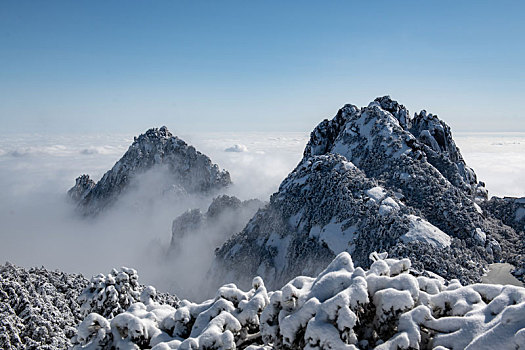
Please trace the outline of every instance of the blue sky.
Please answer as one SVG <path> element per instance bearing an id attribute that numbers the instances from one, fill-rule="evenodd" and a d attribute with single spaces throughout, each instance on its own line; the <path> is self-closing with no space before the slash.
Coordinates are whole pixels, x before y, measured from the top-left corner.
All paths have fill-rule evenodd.
<path id="1" fill-rule="evenodd" d="M 515 1 L 355 1 L 20 1 L 2 0 L 0 7 L 0 132 L 80 133 L 113 131 L 138 133 L 149 127 L 166 125 L 175 132 L 224 131 L 308 131 L 324 118 L 331 118 L 344 103 L 365 105 L 377 96 L 388 94 L 407 106 L 412 113 L 423 108 L 441 116 L 457 131 L 525 131 L 525 116 L 522 111 L 525 94 L 525 2 Z"/>

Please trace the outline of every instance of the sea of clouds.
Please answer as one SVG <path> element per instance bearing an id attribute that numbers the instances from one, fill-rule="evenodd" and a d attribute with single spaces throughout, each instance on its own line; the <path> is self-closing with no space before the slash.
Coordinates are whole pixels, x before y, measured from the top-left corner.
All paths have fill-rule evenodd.
<path id="1" fill-rule="evenodd" d="M 140 203 L 149 187 L 147 181 L 135 195 L 126 197 L 111 211 L 93 220 L 79 218 L 65 194 L 78 175 L 87 173 L 96 181 L 122 156 L 132 142 L 135 135 L 102 134 L 98 135 L 28 135 L 12 134 L 1 136 L 0 144 L 0 263 L 6 261 L 26 267 L 39 266 L 71 272 L 79 272 L 89 277 L 100 272 L 107 273 L 112 267 L 127 266 L 138 268 L 142 283 L 153 284 L 163 289 L 185 296 L 204 276 L 213 256 L 214 247 L 206 243 L 205 237 L 195 236 L 181 243 L 185 246 L 184 253 L 174 259 L 166 254 L 171 237 L 171 221 L 187 209 L 198 208 L 205 211 L 212 199 L 203 197 L 167 204 L 163 201 Z M 309 136 L 307 132 L 275 133 L 223 133 L 183 134 L 179 136 L 231 173 L 234 185 L 225 192 L 243 199 L 257 198 L 266 202 L 277 189 L 280 183 L 299 161 Z M 506 196 L 525 196 L 525 182 L 521 181 L 525 168 L 525 133 L 455 133 L 455 139 L 467 163 L 476 171 L 479 180 L 484 181 L 491 195 Z M 148 181 L 157 181 L 154 175 Z"/>

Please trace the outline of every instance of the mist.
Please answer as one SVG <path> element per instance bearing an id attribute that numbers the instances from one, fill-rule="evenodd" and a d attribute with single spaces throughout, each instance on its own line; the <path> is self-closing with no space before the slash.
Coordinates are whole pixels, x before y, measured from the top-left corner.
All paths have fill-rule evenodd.
<path id="1" fill-rule="evenodd" d="M 160 290 L 175 293 L 181 297 L 203 298 L 210 295 L 206 287 L 206 273 L 212 261 L 215 247 L 225 240 L 224 228 L 235 218 L 229 214 L 219 219 L 215 226 L 197 230 L 179 240 L 176 251 L 169 251 L 172 221 L 187 210 L 197 208 L 205 213 L 214 196 L 222 193 L 236 196 L 242 200 L 256 198 L 266 202 L 277 189 L 280 183 L 300 160 L 309 135 L 305 132 L 292 133 L 222 133 L 178 136 L 210 157 L 212 161 L 230 172 L 234 184 L 220 193 L 207 195 L 184 195 L 157 185 L 166 181 L 165 169 L 157 169 L 140 176 L 125 194 L 105 212 L 93 219 L 81 218 L 65 194 L 74 184 L 75 177 L 87 173 L 96 181 L 123 155 L 132 141 L 134 135 L 4 135 L 0 141 L 0 261 L 6 261 L 26 267 L 38 266 L 91 276 L 100 273 L 108 273 L 113 267 L 128 266 L 138 270 L 141 283 L 154 285 Z M 466 161 L 478 173 L 478 180 L 485 181 L 490 195 L 507 196 L 521 196 L 525 194 L 525 183 L 520 179 L 525 169 L 525 134 L 456 134 L 455 139 Z M 235 217 L 241 228 L 249 217 Z"/>
<path id="2" fill-rule="evenodd" d="M 121 157 L 131 143 L 134 135 L 76 136 L 5 136 L 0 143 L 0 190 L 2 194 L 0 205 L 0 262 L 6 261 L 26 267 L 38 266 L 83 274 L 87 277 L 100 273 L 107 273 L 114 267 L 126 266 L 138 269 L 141 283 L 154 285 L 161 290 L 175 293 L 183 297 L 188 294 L 193 297 L 198 286 L 204 297 L 206 292 L 202 290 L 203 280 L 214 256 L 214 249 L 226 239 L 223 227 L 237 219 L 239 231 L 249 218 L 227 216 L 220 218 L 216 225 L 183 237 L 175 254 L 169 251 L 172 221 L 187 210 L 197 208 L 205 213 L 214 196 L 224 193 L 244 200 L 254 198 L 268 202 L 270 194 L 276 191 L 280 182 L 299 161 L 307 138 L 305 133 L 292 133 L 281 137 L 248 135 L 241 139 L 224 135 L 191 136 L 182 138 L 230 172 L 234 184 L 220 192 L 207 195 L 182 194 L 165 186 L 168 176 L 166 169 L 154 169 L 137 177 L 117 202 L 95 218 L 82 218 L 75 210 L 66 193 L 80 174 L 89 174 L 96 182 Z M 227 152 L 227 147 L 243 143 L 242 152 Z"/>

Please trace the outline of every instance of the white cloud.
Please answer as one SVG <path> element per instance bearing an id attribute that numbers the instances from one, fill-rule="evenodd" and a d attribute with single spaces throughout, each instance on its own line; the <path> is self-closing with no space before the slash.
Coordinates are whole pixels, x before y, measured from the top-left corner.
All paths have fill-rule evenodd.
<path id="1" fill-rule="evenodd" d="M 241 144 L 236 144 L 232 146 L 225 149 L 225 152 L 247 152 L 248 150 L 248 149 L 245 145 Z"/>
<path id="2" fill-rule="evenodd" d="M 477 175 L 479 181 L 484 181 L 489 192 L 489 196 L 513 196 L 518 197 L 525 196 L 525 182 L 522 180 L 525 173 L 525 133 L 456 133 L 454 136 L 455 141 L 468 165 L 473 168 Z"/>

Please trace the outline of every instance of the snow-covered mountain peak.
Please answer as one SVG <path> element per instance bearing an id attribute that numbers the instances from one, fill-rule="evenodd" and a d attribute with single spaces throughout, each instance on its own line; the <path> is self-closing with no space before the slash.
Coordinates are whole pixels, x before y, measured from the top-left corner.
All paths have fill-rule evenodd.
<path id="1" fill-rule="evenodd" d="M 134 137 L 134 144 L 140 144 L 159 141 L 162 142 L 162 140 L 167 141 L 173 137 L 178 138 L 169 131 L 166 126 L 163 126 L 159 128 L 152 128 L 148 129 L 145 133 L 138 136 L 139 137 Z"/>
<path id="2" fill-rule="evenodd" d="M 375 178 L 381 170 L 389 171 L 390 166 L 380 166 L 377 162 L 411 163 L 418 163 L 430 166 L 452 184 L 472 197 L 486 198 L 487 194 L 483 183 L 478 183 L 475 172 L 466 165 L 460 152 L 453 140 L 451 131 L 449 126 L 435 115 L 424 111 L 414 114 L 413 118 L 409 118 L 409 111 L 402 105 L 388 96 L 377 98 L 366 107 L 360 109 L 353 105 L 348 104 L 341 108 L 332 120 L 324 120 L 313 131 L 304 153 L 303 162 L 310 156 L 328 153 L 336 153 L 342 155 L 361 168 L 368 174 L 372 171 Z"/>
<path id="3" fill-rule="evenodd" d="M 407 125 L 408 119 L 408 110 L 386 96 L 372 102 L 366 107 L 360 109 L 353 105 L 348 104 L 341 108 L 333 119 L 321 122 L 314 130 L 305 151 L 303 160 L 313 155 L 325 154 L 329 152 L 343 155 L 349 160 L 358 164 L 366 157 L 368 153 L 375 152 L 387 153 L 398 157 L 402 154 L 412 152 L 411 148 L 413 136 L 408 134 L 403 127 Z"/>
<path id="4" fill-rule="evenodd" d="M 130 184 L 149 171 L 156 169 L 162 169 L 161 181 L 154 181 L 157 188 L 147 189 L 154 194 L 165 193 L 167 188 L 175 188 L 177 193 L 210 193 L 225 187 L 231 184 L 230 174 L 225 170 L 221 170 L 218 165 L 211 162 L 210 158 L 201 153 L 178 137 L 172 135 L 165 126 L 158 128 L 153 128 L 138 136 L 120 160 L 116 162 L 112 169 L 105 173 L 101 180 L 96 184 L 86 175 L 77 178 L 75 186 L 69 190 L 68 194 L 76 202 L 84 214 L 96 214 L 108 205 L 116 201 L 120 194 L 127 190 Z"/>
<path id="5" fill-rule="evenodd" d="M 256 214 L 241 233 L 235 235 L 217 250 L 217 258 L 212 271 L 218 276 L 222 276 L 220 270 L 226 271 L 223 281 L 239 280 L 247 270 L 264 277 L 269 286 L 275 286 L 298 274 L 315 275 L 337 254 L 343 251 L 349 252 L 358 266 L 368 266 L 368 255 L 374 251 L 387 251 L 393 257 L 411 257 L 415 269 L 433 271 L 449 278 L 458 278 L 465 282 L 479 281 L 486 265 L 498 260 L 518 261 L 519 255 L 514 243 L 519 236 L 514 230 L 492 217 L 484 215 L 477 203 L 485 200 L 487 195 L 483 183 L 478 183 L 474 171 L 467 166 L 454 142 L 449 126 L 435 115 L 423 111 L 410 118 L 407 108 L 385 95 L 362 108 L 348 104 L 339 110 L 333 119 L 322 121 L 312 132 L 301 161 L 281 184 L 278 192 L 272 195 L 269 205 Z"/>

